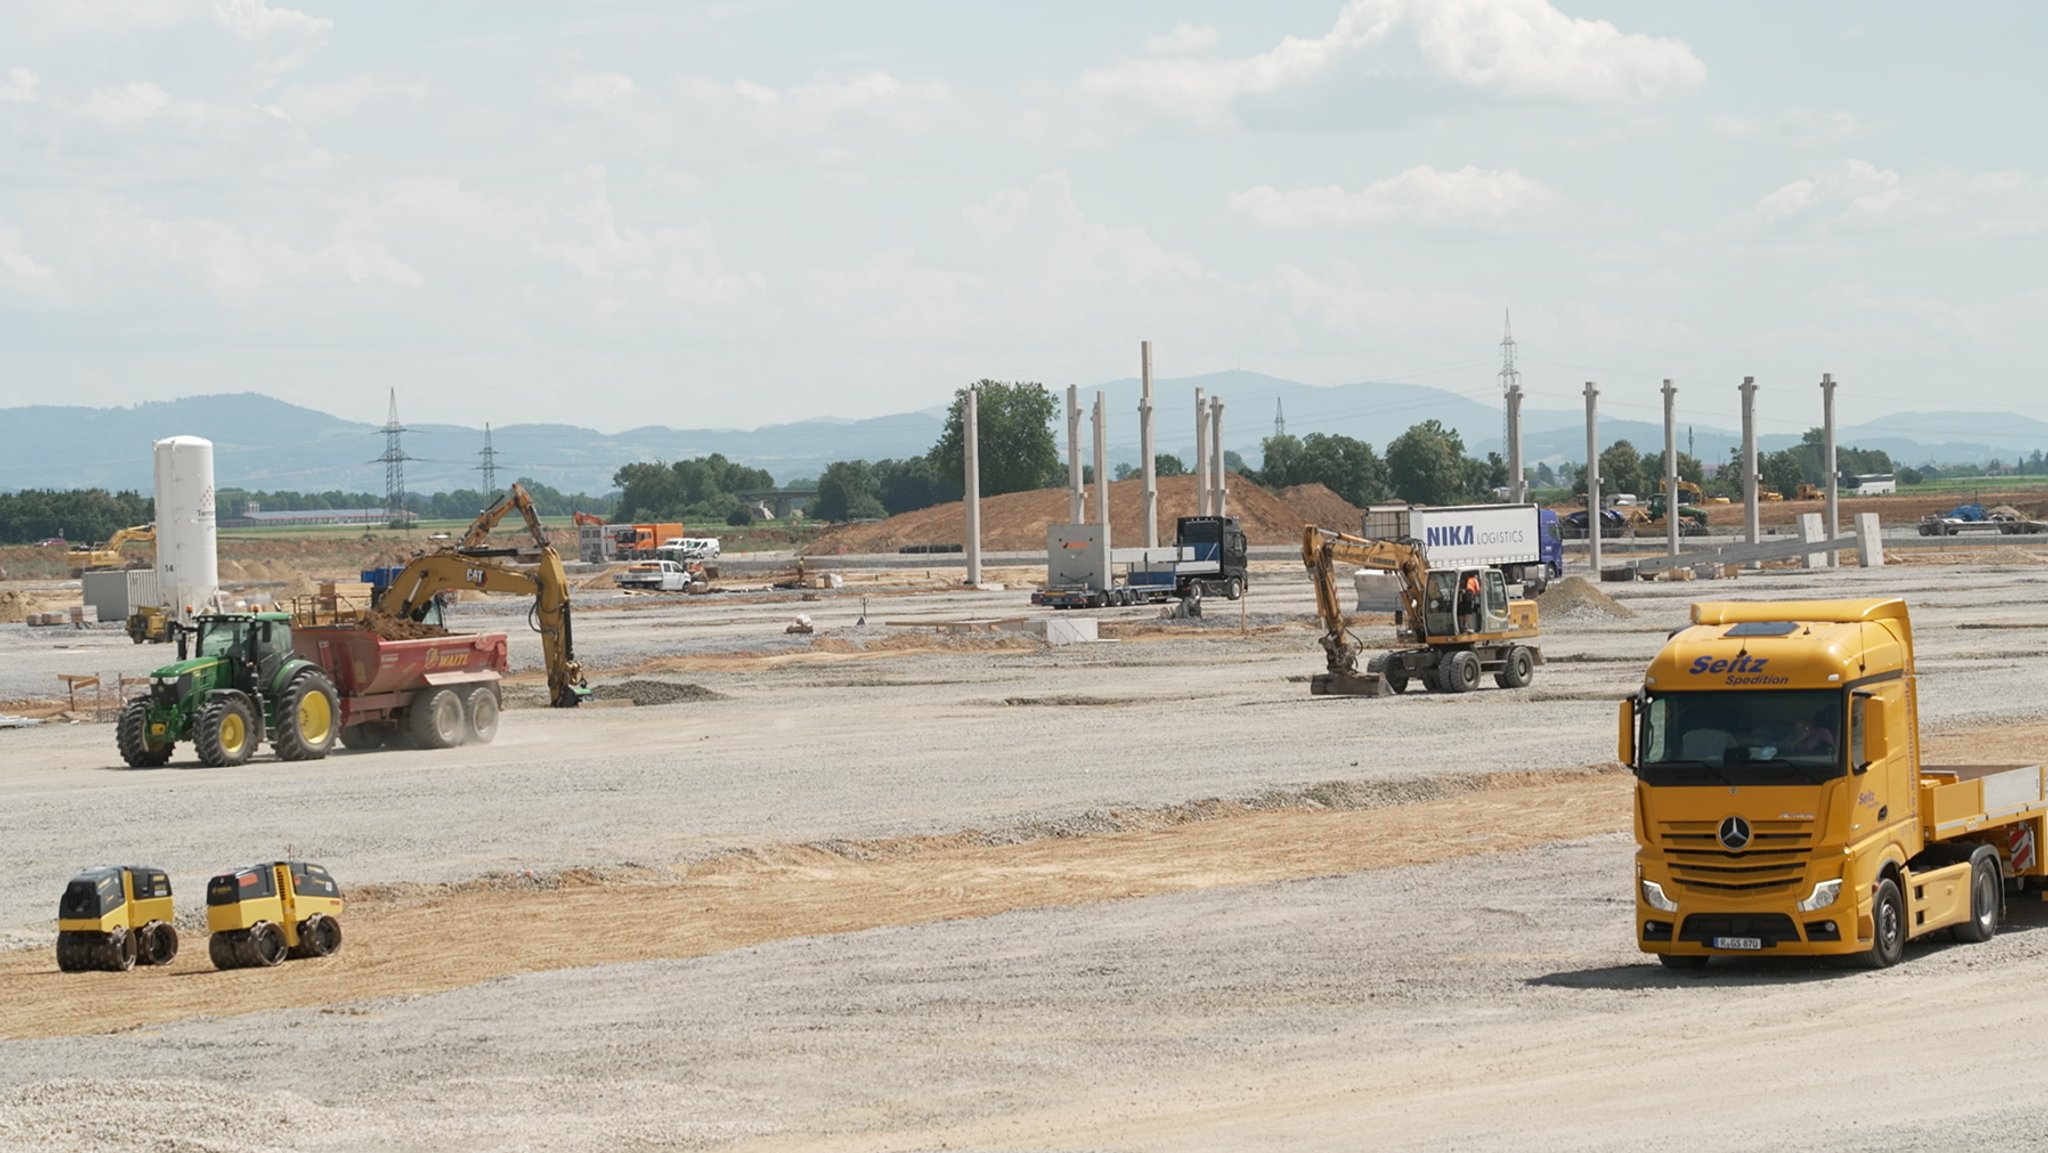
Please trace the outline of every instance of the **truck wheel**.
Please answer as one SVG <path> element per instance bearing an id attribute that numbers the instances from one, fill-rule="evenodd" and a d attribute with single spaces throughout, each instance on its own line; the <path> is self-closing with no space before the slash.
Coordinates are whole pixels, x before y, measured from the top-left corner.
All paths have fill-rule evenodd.
<path id="1" fill-rule="evenodd" d="M 325 757 L 335 742 L 337 730 L 336 692 L 329 678 L 318 669 L 307 667 L 289 681 L 278 705 L 278 725 L 271 744 L 284 761 L 318 760 Z"/>
<path id="2" fill-rule="evenodd" d="M 154 744 L 149 741 L 148 728 L 150 705 L 148 698 L 135 698 L 124 705 L 117 721 L 117 746 L 124 761 L 133 768 L 160 767 L 169 761 L 173 751 L 173 743 Z"/>
<path id="3" fill-rule="evenodd" d="M 496 690 L 488 685 L 474 688 L 465 695 L 464 701 L 466 721 L 469 734 L 477 743 L 489 743 L 494 740 L 499 725 L 500 705 Z"/>
<path id="4" fill-rule="evenodd" d="M 358 751 L 366 751 L 384 748 L 393 732 L 388 726 L 380 724 L 358 724 L 345 727 L 339 731 L 339 742 L 346 748 Z"/>
<path id="5" fill-rule="evenodd" d="M 253 744 L 253 718 L 249 707 L 238 697 L 220 697 L 204 706 L 196 722 L 195 746 L 202 763 L 211 767 L 226 767 L 244 764 L 249 758 Z"/>
<path id="6" fill-rule="evenodd" d="M 1493 677 L 1500 688 L 1515 689 L 1526 687 L 1533 678 L 1533 658 L 1527 647 L 1516 645 L 1509 648 L 1504 660 L 1504 667 Z"/>
<path id="7" fill-rule="evenodd" d="M 278 925 L 268 922 L 260 922 L 250 929 L 243 953 L 253 966 L 260 967 L 273 967 L 285 959 L 287 948 L 284 934 Z"/>
<path id="8" fill-rule="evenodd" d="M 241 967 L 242 963 L 240 951 L 234 938 L 227 932 L 213 933 L 209 938 L 209 957 L 216 969 L 227 970 Z"/>
<path id="9" fill-rule="evenodd" d="M 1907 932 L 1902 898 L 1897 885 L 1890 877 L 1879 880 L 1872 909 L 1873 943 L 1870 949 L 1857 958 L 1863 968 L 1878 969 L 1892 967 L 1902 959 Z"/>
<path id="10" fill-rule="evenodd" d="M 408 712 L 406 724 L 407 734 L 416 747 L 424 749 L 446 749 L 460 743 L 464 729 L 463 703 L 451 689 L 427 689 L 416 697 Z"/>
<path id="11" fill-rule="evenodd" d="M 1996 933 L 1999 925 L 2003 893 L 2002 877 L 1997 850 L 1984 845 L 1972 854 L 1971 919 L 1955 927 L 1954 934 L 1959 941 L 1974 943 L 1989 941 Z"/>
<path id="12" fill-rule="evenodd" d="M 1225 582 L 1224 593 L 1226 599 L 1234 601 L 1240 599 L 1243 594 L 1243 584 L 1239 578 L 1233 577 Z"/>
<path id="13" fill-rule="evenodd" d="M 1477 654 L 1469 650 L 1461 650 L 1451 654 L 1441 667 L 1445 690 L 1456 693 L 1469 692 L 1478 686 L 1481 674 L 1481 664 Z"/>

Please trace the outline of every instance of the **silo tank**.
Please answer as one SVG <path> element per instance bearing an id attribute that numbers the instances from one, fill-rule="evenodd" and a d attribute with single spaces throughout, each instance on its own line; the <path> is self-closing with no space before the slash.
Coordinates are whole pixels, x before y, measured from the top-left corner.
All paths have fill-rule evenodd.
<path id="1" fill-rule="evenodd" d="M 175 436 L 155 442 L 156 553 L 160 593 L 165 607 L 185 620 L 214 601 L 218 588 L 217 534 L 212 441 L 192 436 Z"/>

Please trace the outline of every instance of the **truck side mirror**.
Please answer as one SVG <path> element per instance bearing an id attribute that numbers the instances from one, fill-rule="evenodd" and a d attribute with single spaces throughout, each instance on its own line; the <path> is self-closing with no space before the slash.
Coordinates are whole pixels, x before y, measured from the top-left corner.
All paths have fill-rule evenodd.
<path id="1" fill-rule="evenodd" d="M 1619 715 L 1617 757 L 1621 764 L 1633 767 L 1635 760 L 1635 737 L 1636 703 L 1634 697 L 1622 699 L 1619 703 Z"/>

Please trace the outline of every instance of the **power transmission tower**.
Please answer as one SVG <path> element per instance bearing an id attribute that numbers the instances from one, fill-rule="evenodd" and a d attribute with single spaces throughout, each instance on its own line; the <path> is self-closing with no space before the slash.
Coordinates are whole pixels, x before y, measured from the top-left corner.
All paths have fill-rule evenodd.
<path id="1" fill-rule="evenodd" d="M 483 478 L 483 492 L 488 497 L 497 491 L 495 451 L 492 445 L 490 425 L 487 421 L 485 429 L 484 446 L 479 453 L 483 462 L 478 466 Z"/>
<path id="2" fill-rule="evenodd" d="M 1274 427 L 1275 438 L 1285 436 L 1285 426 L 1284 413 L 1281 399 L 1276 396 L 1276 411 Z"/>
<path id="3" fill-rule="evenodd" d="M 399 421 L 394 388 L 390 393 L 389 413 L 386 425 L 381 429 L 386 439 L 385 453 L 371 463 L 382 462 L 385 466 L 387 519 L 393 527 L 406 527 L 408 523 L 405 501 L 403 462 L 409 459 L 402 448 L 402 435 L 406 430 Z"/>
<path id="4" fill-rule="evenodd" d="M 1512 335 L 1510 314 L 1504 309 L 1504 335 L 1501 343 L 1502 365 L 1500 372 L 1504 396 L 1503 451 L 1508 469 L 1509 500 L 1519 502 L 1524 499 L 1520 435 L 1520 414 L 1521 390 L 1518 370 L 1515 365 L 1516 343 Z"/>

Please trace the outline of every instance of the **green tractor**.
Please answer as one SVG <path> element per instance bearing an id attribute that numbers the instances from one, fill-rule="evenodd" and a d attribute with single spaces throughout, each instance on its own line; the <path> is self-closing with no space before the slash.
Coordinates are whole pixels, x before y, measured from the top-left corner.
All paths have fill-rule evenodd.
<path id="1" fill-rule="evenodd" d="M 199 615 L 191 627 L 178 630 L 179 661 L 153 672 L 149 694 L 128 700 L 118 717 L 117 744 L 122 757 L 131 767 L 157 767 L 169 761 L 177 741 L 191 740 L 202 764 L 217 767 L 242 764 L 266 736 L 283 761 L 315 760 L 325 757 L 336 739 L 339 720 L 335 687 L 319 665 L 295 655 L 288 613 L 219 613 Z"/>

